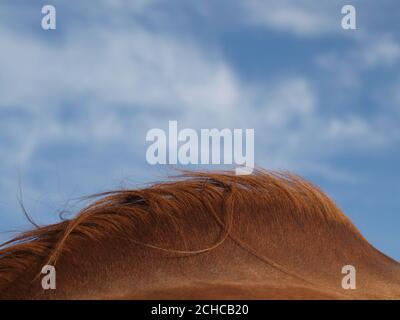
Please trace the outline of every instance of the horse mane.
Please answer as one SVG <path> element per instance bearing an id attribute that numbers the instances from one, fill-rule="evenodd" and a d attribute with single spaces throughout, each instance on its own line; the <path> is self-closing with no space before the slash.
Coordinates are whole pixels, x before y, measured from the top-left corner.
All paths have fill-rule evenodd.
<path id="1" fill-rule="evenodd" d="M 117 190 L 96 195 L 96 200 L 81 210 L 74 218 L 50 225 L 38 227 L 17 236 L 0 247 L 0 293 L 13 283 L 20 274 L 40 264 L 56 264 L 60 256 L 66 252 L 74 253 L 76 241 L 100 242 L 106 237 L 121 237 L 148 250 L 161 251 L 169 254 L 181 256 L 206 253 L 218 247 L 229 237 L 245 249 L 262 260 L 278 268 L 280 266 L 254 250 L 237 236 L 232 233 L 235 223 L 235 208 L 247 206 L 250 212 L 257 212 L 256 208 L 261 206 L 265 207 L 264 213 L 270 215 L 271 219 L 279 221 L 282 207 L 299 223 L 312 223 L 317 220 L 319 224 L 332 222 L 350 229 L 352 233 L 359 233 L 350 221 L 320 189 L 296 175 L 285 172 L 272 172 L 259 169 L 250 175 L 238 176 L 231 172 L 184 172 L 166 182 L 157 183 L 145 188 L 137 189 Z M 182 247 L 178 248 L 168 245 L 167 237 L 174 237 L 183 230 L 168 221 L 185 220 L 185 216 L 189 211 L 203 217 L 207 216 L 211 224 L 216 224 L 221 231 L 215 242 L 206 245 L 200 244 L 194 248 Z M 153 234 L 151 239 L 146 234 Z M 183 233 L 182 238 L 189 236 Z"/>

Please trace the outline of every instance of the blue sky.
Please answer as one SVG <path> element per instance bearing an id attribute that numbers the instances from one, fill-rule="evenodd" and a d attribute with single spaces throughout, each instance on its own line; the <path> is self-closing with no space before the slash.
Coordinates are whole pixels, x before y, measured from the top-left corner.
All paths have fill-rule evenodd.
<path id="1" fill-rule="evenodd" d="M 372 244 L 388 255 L 400 260 L 400 188 L 398 164 L 400 157 L 400 35 L 399 4 L 395 1 L 335 1 L 281 0 L 171 1 L 153 0 L 123 1 L 106 0 L 77 2 L 65 1 L 1 0 L 0 8 L 0 240 L 8 239 L 16 231 L 29 228 L 17 201 L 20 185 L 25 206 L 35 221 L 41 224 L 57 221 L 59 211 L 75 212 L 82 204 L 75 200 L 82 196 L 122 187 L 136 187 L 165 177 L 171 170 L 165 167 L 152 167 L 145 162 L 146 132 L 152 128 L 167 128 L 169 120 L 178 120 L 179 128 L 255 128 L 255 162 L 262 167 L 297 172 L 321 186 L 340 206 Z M 357 30 L 342 30 L 341 25 L 341 6 L 352 3 L 357 9 Z M 41 6 L 53 4 L 57 11 L 57 29 L 52 31 L 41 30 Z"/>

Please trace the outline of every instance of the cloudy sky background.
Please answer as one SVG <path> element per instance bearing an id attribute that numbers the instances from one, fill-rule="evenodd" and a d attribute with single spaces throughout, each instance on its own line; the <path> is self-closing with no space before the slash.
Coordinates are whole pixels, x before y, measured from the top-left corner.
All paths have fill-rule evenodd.
<path id="1" fill-rule="evenodd" d="M 205 1 L 145 0 L 125 1 L 107 0 L 75 2 L 67 1 L 1 0 L 0 8 L 0 240 L 6 240 L 16 232 L 29 227 L 17 200 L 20 195 L 28 212 L 38 224 L 57 222 L 59 211 L 74 212 L 83 204 L 75 200 L 82 196 L 122 187 L 135 187 L 163 178 L 172 171 L 165 167 L 147 165 L 145 157 L 147 131 L 152 128 L 167 128 L 169 120 L 177 120 L 180 128 L 255 128 L 255 162 L 262 167 L 295 171 L 319 185 L 335 200 L 372 244 L 390 256 L 400 260 L 400 173 L 398 166 L 400 155 L 400 26 L 398 1 L 382 1 L 235 0 Z M 51 4 L 57 8 L 57 31 L 41 30 L 41 6 Z M 341 7 L 350 3 L 357 8 L 357 30 L 342 30 L 341 25 Z"/>

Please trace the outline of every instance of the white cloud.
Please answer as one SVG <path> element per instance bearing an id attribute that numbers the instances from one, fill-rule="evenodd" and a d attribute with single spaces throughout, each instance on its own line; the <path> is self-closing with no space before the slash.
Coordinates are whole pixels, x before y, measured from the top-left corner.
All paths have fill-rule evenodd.
<path id="1" fill-rule="evenodd" d="M 371 78 L 376 77 L 373 73 L 379 70 L 387 72 L 396 68 L 400 65 L 400 44 L 391 33 L 382 34 L 370 32 L 368 33 L 359 33 L 352 45 L 345 47 L 340 51 L 336 50 L 331 50 L 317 56 L 315 63 L 322 70 L 326 71 L 331 83 L 339 89 L 344 88 L 356 89 L 361 90 L 363 86 L 367 81 L 371 84 Z M 392 95 L 390 101 L 380 101 L 376 107 L 384 107 L 385 104 L 391 103 Z"/>
<path id="2" fill-rule="evenodd" d="M 318 97 L 309 81 L 303 77 L 288 75 L 265 84 L 247 84 L 240 79 L 233 70 L 216 51 L 206 51 L 189 41 L 163 34 L 151 32 L 138 25 L 131 29 L 111 33 L 100 26 L 83 29 L 71 29 L 62 42 L 57 44 L 33 38 L 28 39 L 19 33 L 1 32 L 6 45 L 0 53 L 1 68 L 5 71 L 0 91 L 0 106 L 22 108 L 31 114 L 32 123 L 23 122 L 21 133 L 14 137 L 17 146 L 14 155 L 23 164 L 28 165 L 39 146 L 50 141 L 72 141 L 89 145 L 103 145 L 112 141 L 126 148 L 131 147 L 134 135 L 139 143 L 146 125 L 159 126 L 170 115 L 182 120 L 186 126 L 202 127 L 246 125 L 257 128 L 257 134 L 264 136 L 261 140 L 271 162 L 294 165 L 286 159 L 302 158 L 309 159 L 306 153 L 315 154 L 309 150 L 315 146 L 322 155 L 323 137 L 333 142 L 337 136 L 331 132 L 340 131 L 341 135 L 359 137 L 360 131 L 337 129 L 341 122 L 331 124 L 330 134 L 315 138 L 315 132 L 323 129 L 325 122 L 318 107 Z M 82 119 L 76 119 L 73 123 L 61 120 L 56 112 L 66 104 L 80 104 Z M 142 116 L 141 127 L 132 127 L 125 112 L 133 109 L 147 114 Z M 164 108 L 166 116 L 161 115 Z M 237 116 L 244 113 L 245 117 Z"/>
<path id="3" fill-rule="evenodd" d="M 331 62 L 339 64 L 342 60 L 342 64 L 347 63 L 346 67 L 351 70 L 357 72 L 375 68 L 390 67 L 394 65 L 400 61 L 400 43 L 389 33 L 382 34 L 372 32 L 368 33 L 360 33 L 353 46 L 348 47 L 340 56 L 336 56 L 336 60 Z"/>
<path id="4" fill-rule="evenodd" d="M 237 100 L 235 77 L 230 69 L 221 59 L 202 51 L 190 42 L 183 42 L 167 35 L 155 34 L 137 26 L 131 30 L 114 33 L 103 29 L 77 30 L 68 35 L 62 44 L 56 45 L 36 39 L 27 39 L 19 34 L 2 32 L 4 47 L 0 54 L 2 72 L 1 106 L 15 105 L 33 108 L 51 108 L 68 99 L 90 98 L 89 103 L 101 105 L 118 104 L 140 105 L 149 108 L 177 108 L 182 105 L 192 109 L 210 109 L 216 113 L 224 111 Z"/>
<path id="5" fill-rule="evenodd" d="M 268 90 L 264 98 L 265 103 L 266 119 L 267 123 L 272 126 L 278 125 L 283 126 L 287 125 L 290 121 L 295 120 L 300 121 L 305 119 L 310 116 L 313 116 L 317 103 L 315 94 L 309 82 L 302 78 L 293 78 L 291 79 L 287 79 L 282 83 L 274 86 Z"/>
<path id="6" fill-rule="evenodd" d="M 245 11 L 245 16 L 248 22 L 254 24 L 264 26 L 273 29 L 287 31 L 302 36 L 315 36 L 328 33 L 337 32 L 340 28 L 340 7 L 337 3 L 329 1 L 321 1 L 319 2 L 307 0 L 274 0 L 270 1 L 256 0 L 244 0 L 240 2 Z"/>
<path id="7" fill-rule="evenodd" d="M 369 37 L 368 43 L 362 51 L 362 54 L 364 62 L 367 66 L 371 67 L 385 65 L 383 66 L 388 66 L 392 65 L 400 60 L 400 44 L 391 37 L 389 36 L 380 36 L 378 37 Z"/>

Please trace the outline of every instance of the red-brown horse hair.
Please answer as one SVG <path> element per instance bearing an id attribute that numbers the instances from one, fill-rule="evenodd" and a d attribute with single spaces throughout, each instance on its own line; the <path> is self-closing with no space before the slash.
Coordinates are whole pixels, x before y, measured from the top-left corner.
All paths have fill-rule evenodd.
<path id="1" fill-rule="evenodd" d="M 0 298 L 42 299 L 55 298 L 257 298 L 400 298 L 400 264 L 373 248 L 362 236 L 352 223 L 325 194 L 312 184 L 293 174 L 257 170 L 253 175 L 237 176 L 231 173 L 186 172 L 170 181 L 135 190 L 121 190 L 100 194 L 99 199 L 85 208 L 73 219 L 27 231 L 4 244 L 0 250 Z M 57 290 L 45 290 L 40 287 L 41 267 L 49 264 L 55 266 L 57 271 Z M 348 264 L 355 265 L 357 272 L 357 290 L 344 290 L 341 286 L 341 268 Z"/>

